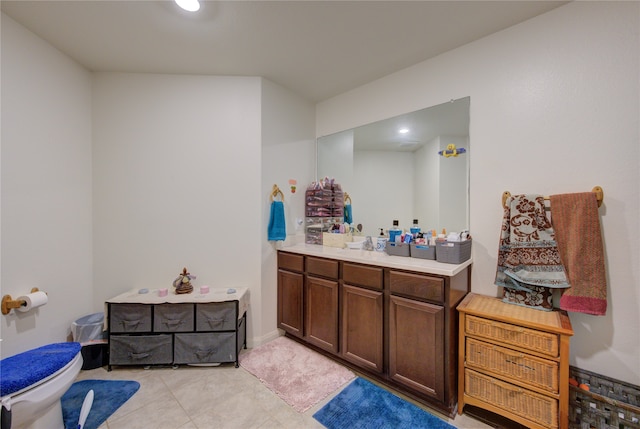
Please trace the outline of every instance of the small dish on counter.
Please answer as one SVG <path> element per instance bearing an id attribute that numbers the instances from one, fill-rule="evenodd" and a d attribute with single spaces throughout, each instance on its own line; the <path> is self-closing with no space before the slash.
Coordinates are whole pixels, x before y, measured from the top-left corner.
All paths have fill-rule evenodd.
<path id="1" fill-rule="evenodd" d="M 360 241 L 346 242 L 346 246 L 350 249 L 358 250 L 363 248 L 364 239 Z"/>

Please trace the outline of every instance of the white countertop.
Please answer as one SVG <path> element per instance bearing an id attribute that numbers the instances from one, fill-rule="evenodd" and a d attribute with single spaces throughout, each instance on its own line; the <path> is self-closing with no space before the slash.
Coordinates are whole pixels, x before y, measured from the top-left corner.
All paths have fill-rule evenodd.
<path id="1" fill-rule="evenodd" d="M 326 258 L 380 266 L 399 269 L 446 276 L 454 276 L 473 263 L 472 258 L 460 264 L 453 264 L 443 263 L 432 260 L 398 256 L 390 256 L 386 252 L 370 251 L 358 249 L 338 248 L 319 245 L 301 243 L 279 248 L 278 250 L 295 253 Z"/>

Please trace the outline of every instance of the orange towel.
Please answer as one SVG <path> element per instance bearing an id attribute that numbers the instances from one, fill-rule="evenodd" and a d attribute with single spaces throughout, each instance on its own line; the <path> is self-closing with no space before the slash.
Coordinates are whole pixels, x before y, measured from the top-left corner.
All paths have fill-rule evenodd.
<path id="1" fill-rule="evenodd" d="M 560 300 L 560 308 L 568 311 L 596 315 L 605 315 L 607 306 L 607 289 L 603 246 L 596 194 L 592 192 L 550 195 L 551 220 L 555 231 L 557 244 L 564 267 L 571 287 L 565 290 Z"/>

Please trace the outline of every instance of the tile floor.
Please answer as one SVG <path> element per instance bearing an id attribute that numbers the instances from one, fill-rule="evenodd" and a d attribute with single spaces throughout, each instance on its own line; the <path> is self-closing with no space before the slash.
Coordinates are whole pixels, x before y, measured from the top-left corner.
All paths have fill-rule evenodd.
<path id="1" fill-rule="evenodd" d="M 141 384 L 139 391 L 109 418 L 99 429 L 257 429 L 320 429 L 324 427 L 311 416 L 331 399 L 339 390 L 304 413 L 298 413 L 252 375 L 241 367 L 236 369 L 232 363 L 215 367 L 201 367 L 181 366 L 175 370 L 169 367 L 154 367 L 150 369 L 139 367 L 115 367 L 109 372 L 106 367 L 81 371 L 78 380 L 91 379 L 136 380 Z M 449 419 L 439 416 L 458 428 L 473 429 L 487 429 L 492 427 L 464 415 Z M 433 414 L 438 414 L 432 410 L 426 409 Z"/>

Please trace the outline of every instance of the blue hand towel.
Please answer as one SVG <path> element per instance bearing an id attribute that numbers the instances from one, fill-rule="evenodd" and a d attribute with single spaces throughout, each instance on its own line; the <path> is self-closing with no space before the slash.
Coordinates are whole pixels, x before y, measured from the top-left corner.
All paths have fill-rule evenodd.
<path id="1" fill-rule="evenodd" d="M 352 208 L 351 204 L 346 204 L 344 207 L 344 222 L 349 224 L 353 223 Z"/>
<path id="2" fill-rule="evenodd" d="M 284 211 L 284 205 L 282 201 L 273 201 L 271 204 L 270 218 L 268 228 L 268 241 L 281 241 L 285 240 L 286 236 L 286 229 Z"/>

